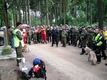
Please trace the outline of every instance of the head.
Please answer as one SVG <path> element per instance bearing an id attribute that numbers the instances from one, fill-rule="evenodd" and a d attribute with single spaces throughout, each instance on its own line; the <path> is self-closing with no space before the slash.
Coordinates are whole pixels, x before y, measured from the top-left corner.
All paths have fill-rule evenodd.
<path id="1" fill-rule="evenodd" d="M 14 28 L 14 26 L 12 26 L 9 28 L 13 30 Z"/>
<path id="2" fill-rule="evenodd" d="M 62 27 L 62 24 L 60 24 L 60 27 Z"/>
<path id="3" fill-rule="evenodd" d="M 53 27 L 54 31 L 56 28 L 57 27 Z"/>
<path id="4" fill-rule="evenodd" d="M 100 35 L 103 35 L 103 30 L 101 30 L 99 31 Z"/>
<path id="5" fill-rule="evenodd" d="M 87 29 L 84 27 L 82 27 L 82 30 L 85 31 Z"/>
<path id="6" fill-rule="evenodd" d="M 23 28 L 23 24 L 21 22 L 17 22 L 16 25 L 17 28 L 19 29 Z"/>
<path id="7" fill-rule="evenodd" d="M 107 29 L 105 26 L 103 29 L 105 32 Z"/>
<path id="8" fill-rule="evenodd" d="M 95 33 L 98 34 L 99 33 L 99 29 L 95 29 Z"/>

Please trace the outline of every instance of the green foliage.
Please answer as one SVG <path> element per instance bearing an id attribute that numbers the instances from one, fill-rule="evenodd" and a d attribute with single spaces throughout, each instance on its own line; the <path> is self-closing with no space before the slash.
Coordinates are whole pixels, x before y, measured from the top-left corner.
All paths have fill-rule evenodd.
<path id="1" fill-rule="evenodd" d="M 50 21 L 50 22 L 54 19 L 56 19 L 55 23 L 56 25 L 63 24 L 65 20 L 66 24 L 70 25 L 74 25 L 78 26 L 82 25 L 89 26 L 91 25 L 89 21 L 91 20 L 90 17 L 91 13 L 92 15 L 92 24 L 94 25 L 98 25 L 98 13 L 97 0 L 92 0 L 88 0 L 89 1 L 89 2 L 89 3 L 86 2 L 87 0 L 29 0 L 30 2 L 30 9 L 34 11 L 35 12 L 40 10 L 40 5 L 41 7 L 41 17 L 34 19 L 36 18 L 32 18 L 31 23 L 31 24 L 35 26 L 35 25 L 42 24 L 40 23 L 46 24 L 46 17 L 48 12 L 48 21 Z M 19 11 L 20 10 L 24 10 L 23 8 L 27 7 L 23 4 L 26 4 L 22 1 L 28 1 L 26 0 L 7 0 L 8 4 L 9 4 L 8 15 L 9 26 L 10 24 L 11 26 L 13 21 L 12 16 L 14 7 L 16 7 L 18 8 L 15 13 L 15 10 L 14 12 L 17 16 Z M 103 2 L 103 15 L 102 15 L 104 19 L 103 18 L 104 22 L 104 26 L 107 25 L 107 0 L 102 0 Z M 0 21 L 2 20 L 3 22 L 2 23 L 0 22 L 2 24 L 4 23 L 4 19 L 3 14 L 4 16 L 2 0 L 0 0 Z M 91 7 L 90 4 L 92 4 L 92 12 L 90 11 Z M 52 17 L 52 20 L 50 20 L 50 17 Z M 41 18 L 43 22 L 40 22 Z M 88 16 L 88 20 L 87 22 L 87 18 Z M 88 9 L 87 7 L 88 4 Z M 92 1 L 91 3 L 90 1 Z M 57 8 L 59 9 L 56 9 Z M 89 12 L 86 12 L 87 11 Z M 31 15 L 30 16 L 31 18 Z"/>

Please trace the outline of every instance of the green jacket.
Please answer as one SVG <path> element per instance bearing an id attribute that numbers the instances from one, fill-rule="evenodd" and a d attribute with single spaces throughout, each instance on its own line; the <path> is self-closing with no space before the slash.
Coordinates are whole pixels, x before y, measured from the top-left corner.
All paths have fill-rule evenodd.
<path id="1" fill-rule="evenodd" d="M 66 31 L 62 31 L 62 38 L 66 38 L 68 34 L 67 33 Z"/>

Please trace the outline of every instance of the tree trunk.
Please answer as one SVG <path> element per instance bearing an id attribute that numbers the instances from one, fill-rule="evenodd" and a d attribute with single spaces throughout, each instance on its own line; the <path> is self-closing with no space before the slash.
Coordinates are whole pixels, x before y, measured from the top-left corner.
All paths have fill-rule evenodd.
<path id="1" fill-rule="evenodd" d="M 97 0 L 98 8 L 98 22 L 99 24 L 98 25 L 100 29 L 103 29 L 103 17 L 102 4 L 102 0 Z"/>
<path id="2" fill-rule="evenodd" d="M 46 23 L 48 26 L 49 22 L 48 11 L 48 3 L 47 5 L 48 1 L 49 0 L 45 0 L 46 2 L 45 1 L 46 5 Z"/>
<path id="3" fill-rule="evenodd" d="M 90 25 L 92 25 L 92 0 L 90 0 Z"/>
<path id="4" fill-rule="evenodd" d="M 89 0 L 86 0 L 86 22 L 88 22 L 89 18 L 88 12 L 89 14 L 88 10 L 89 4 Z"/>
<path id="5" fill-rule="evenodd" d="M 9 39 L 8 32 L 8 18 L 7 7 L 6 2 L 7 1 L 3 0 L 3 4 L 4 16 L 6 28 L 6 37 L 5 35 L 6 39 L 5 45 L 6 47 L 9 43 Z"/>
<path id="6" fill-rule="evenodd" d="M 25 18 L 24 13 L 25 13 L 24 8 L 25 8 L 24 4 L 24 0 L 22 0 L 22 5 L 23 17 L 23 24 L 25 20 L 24 16 Z"/>
<path id="7" fill-rule="evenodd" d="M 60 5 L 59 3 L 60 9 L 60 17 L 62 14 L 62 0 L 60 0 Z"/>
<path id="8" fill-rule="evenodd" d="M 30 20 L 29 11 L 30 9 L 29 0 L 27 0 L 27 8 L 28 16 L 28 20 L 27 24 L 30 24 Z"/>
<path id="9" fill-rule="evenodd" d="M 25 21 L 24 21 L 27 25 L 27 1 L 25 1 Z"/>
<path id="10" fill-rule="evenodd" d="M 18 6 L 17 4 L 18 12 L 19 15 L 18 16 L 18 21 L 22 22 L 21 21 L 21 14 L 20 10 L 21 2 L 20 0 L 19 1 L 17 0 L 17 2 Z"/>
<path id="11" fill-rule="evenodd" d="M 39 6 L 40 16 L 40 20 L 41 26 L 43 23 L 42 17 L 43 19 L 42 12 L 42 1 L 39 2 Z"/>

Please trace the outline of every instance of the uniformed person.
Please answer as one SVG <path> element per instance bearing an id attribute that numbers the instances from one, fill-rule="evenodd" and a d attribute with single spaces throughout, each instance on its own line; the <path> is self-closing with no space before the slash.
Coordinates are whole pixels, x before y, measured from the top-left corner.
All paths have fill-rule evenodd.
<path id="1" fill-rule="evenodd" d="M 9 36 L 11 48 L 14 48 L 14 41 L 13 37 L 14 35 L 13 34 L 14 26 L 11 26 L 9 30 Z"/>
<path id="2" fill-rule="evenodd" d="M 71 44 L 70 41 L 70 30 L 68 26 L 65 28 L 65 29 L 68 35 L 67 36 L 67 40 L 66 42 L 69 46 Z"/>
<path id="3" fill-rule="evenodd" d="M 103 29 L 104 41 L 104 48 L 102 53 L 105 53 L 103 55 L 105 61 L 107 58 L 106 54 L 105 51 L 106 53 L 107 43 L 107 28 L 105 26 Z"/>
<path id="4" fill-rule="evenodd" d="M 49 25 L 46 30 L 47 40 L 49 42 L 51 42 L 51 27 Z"/>
<path id="5" fill-rule="evenodd" d="M 35 28 L 33 30 L 33 40 L 34 44 L 37 44 L 37 32 Z"/>
<path id="6" fill-rule="evenodd" d="M 75 43 L 76 39 L 75 41 L 76 37 L 76 26 L 73 26 L 72 29 L 72 45 L 75 46 Z"/>
<path id="7" fill-rule="evenodd" d="M 74 45 L 75 37 L 74 33 L 75 35 L 75 26 L 73 26 L 72 31 L 72 45 Z"/>
<path id="8" fill-rule="evenodd" d="M 82 31 L 82 28 L 80 26 L 78 29 L 79 34 L 78 35 L 78 42 L 79 40 L 78 47 L 81 48 L 82 48 L 81 40 L 80 35 Z"/>
<path id="9" fill-rule="evenodd" d="M 17 26 L 15 30 L 13 31 L 14 37 L 14 46 L 16 50 L 17 60 L 17 66 L 19 66 L 20 61 L 21 63 L 21 58 L 23 57 L 22 50 L 22 46 L 24 45 L 23 41 L 23 37 L 20 29 L 22 28 L 22 23 L 21 22 L 17 22 L 16 25 Z"/>
<path id="10" fill-rule="evenodd" d="M 88 35 L 88 41 L 87 46 L 92 49 L 92 41 L 94 34 L 94 29 L 93 31 L 92 27 L 88 27 L 87 33 L 88 31 L 87 37 Z"/>
<path id="11" fill-rule="evenodd" d="M 58 31 L 55 26 L 54 28 L 53 26 L 52 33 L 52 43 L 51 47 L 53 47 L 53 46 L 56 42 L 56 47 L 58 47 Z"/>
<path id="12" fill-rule="evenodd" d="M 101 63 L 101 51 L 103 47 L 104 40 L 104 36 L 103 35 L 102 36 L 103 32 L 101 29 L 100 33 L 98 29 L 95 30 L 95 35 L 93 39 L 93 46 L 94 44 L 93 50 L 95 51 L 97 58 L 97 62 L 98 64 Z"/>
<path id="13" fill-rule="evenodd" d="M 85 53 L 84 47 L 85 49 L 87 41 L 88 36 L 87 38 L 87 32 L 85 27 L 82 27 L 82 31 L 80 35 L 81 42 L 82 46 L 82 52 L 79 54 L 82 55 Z"/>
<path id="14" fill-rule="evenodd" d="M 78 36 L 79 33 L 77 29 L 75 27 L 74 32 L 74 38 L 73 36 L 74 40 L 74 47 L 76 47 L 77 46 Z"/>
<path id="15" fill-rule="evenodd" d="M 58 30 L 59 30 L 59 40 L 62 44 L 62 40 L 61 42 L 62 39 L 62 36 L 61 35 L 63 27 L 61 23 Z"/>
<path id="16" fill-rule="evenodd" d="M 73 42 L 73 38 L 72 33 L 73 27 L 71 27 L 70 30 L 70 44 L 74 43 Z"/>
<path id="17" fill-rule="evenodd" d="M 63 29 L 61 34 L 62 38 L 62 47 L 66 47 L 67 37 L 68 34 L 67 33 L 65 30 L 66 29 Z"/>
<path id="18" fill-rule="evenodd" d="M 28 28 L 28 32 L 27 43 L 30 44 L 31 44 L 31 38 L 32 34 L 31 27 Z"/>

